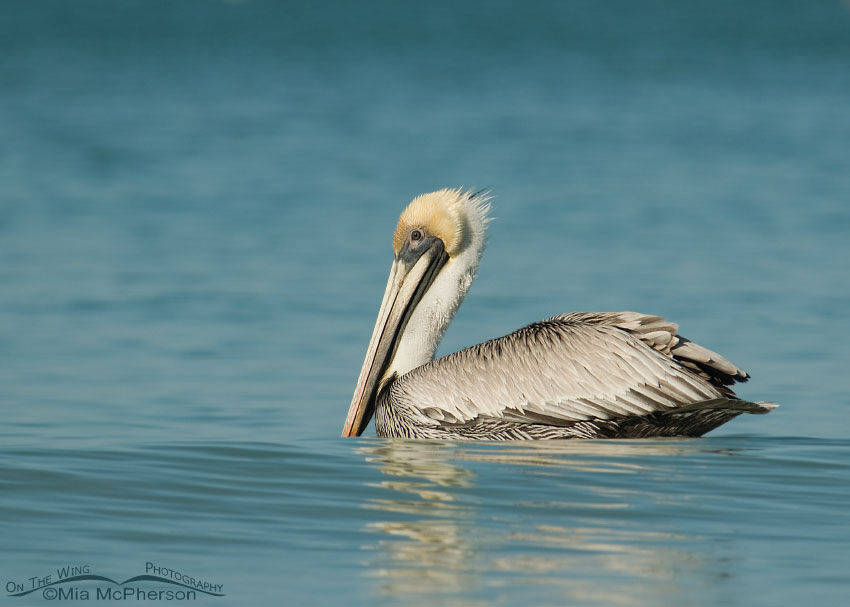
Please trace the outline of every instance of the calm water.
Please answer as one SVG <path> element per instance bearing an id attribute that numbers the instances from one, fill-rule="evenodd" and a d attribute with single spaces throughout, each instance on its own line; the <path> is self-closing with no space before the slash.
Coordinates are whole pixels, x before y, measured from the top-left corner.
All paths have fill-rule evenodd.
<path id="1" fill-rule="evenodd" d="M 43 604 L 50 593 L 9 596 L 66 566 L 121 582 L 146 572 L 146 564 L 221 586 L 220 596 L 199 595 L 199 604 L 628 605 L 836 605 L 850 602 L 850 434 L 847 368 L 850 356 L 850 4 L 835 2 L 711 2 L 425 3 L 405 8 L 389 3 L 174 2 L 170 1 L 5 2 L 0 13 L 0 573 L 4 604 Z M 496 219 L 477 283 L 440 348 L 446 353 L 562 311 L 632 309 L 673 318 L 687 336 L 726 355 L 754 375 L 740 395 L 782 403 L 771 415 L 740 418 L 700 440 L 475 445 L 338 437 L 385 283 L 391 233 L 400 209 L 419 192 L 455 185 L 492 188 Z M 108 582 L 83 580 L 58 586 L 78 593 L 58 600 L 89 604 Z M 134 584 L 152 591 L 170 587 L 150 580 Z"/>

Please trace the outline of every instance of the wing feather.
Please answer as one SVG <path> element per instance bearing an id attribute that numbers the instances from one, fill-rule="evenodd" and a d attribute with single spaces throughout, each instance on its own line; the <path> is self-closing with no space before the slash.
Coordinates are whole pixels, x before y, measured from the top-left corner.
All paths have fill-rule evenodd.
<path id="1" fill-rule="evenodd" d="M 676 409 L 693 403 L 726 397 L 733 393 L 725 386 L 736 381 L 745 381 L 750 376 L 723 357 L 678 335 L 678 326 L 659 317 L 629 312 L 615 313 L 576 313 L 558 316 L 523 328 L 509 335 L 471 347 L 430 362 L 398 378 L 391 385 L 394 401 L 432 424 L 464 424 L 480 418 L 488 418 L 558 425 L 592 419 L 617 419 Z"/>

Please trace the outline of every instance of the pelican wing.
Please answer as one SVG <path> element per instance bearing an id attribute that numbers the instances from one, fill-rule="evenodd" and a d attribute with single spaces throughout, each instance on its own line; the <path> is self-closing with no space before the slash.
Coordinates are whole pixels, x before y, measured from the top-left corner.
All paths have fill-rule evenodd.
<path id="1" fill-rule="evenodd" d="M 576 313 L 558 316 L 530 325 L 511 334 L 443 357 L 404 374 L 391 385 L 393 399 L 433 425 L 462 424 L 483 418 L 558 425 L 589 419 L 614 419 L 676 409 L 693 403 L 734 396 L 725 385 L 748 379 L 747 374 L 722 357 L 677 335 L 678 326 L 659 317 L 629 312 L 615 313 Z"/>

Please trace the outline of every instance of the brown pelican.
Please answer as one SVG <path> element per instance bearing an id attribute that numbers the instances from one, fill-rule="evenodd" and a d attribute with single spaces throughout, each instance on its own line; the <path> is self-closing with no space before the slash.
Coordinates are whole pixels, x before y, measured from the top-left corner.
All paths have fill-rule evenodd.
<path id="1" fill-rule="evenodd" d="M 678 335 L 678 326 L 660 317 L 632 312 L 563 314 L 528 326 L 510 334 L 434 360 L 436 348 L 471 285 L 483 251 L 490 204 L 486 194 L 446 189 L 416 197 L 402 213 L 393 238 L 394 259 L 378 316 L 342 433 L 346 436 L 360 436 L 374 414 L 379 436 L 445 439 L 629 438 L 663 436 L 700 436 L 742 413 L 768 413 L 776 404 L 740 400 L 728 386 L 749 379 L 749 375 L 723 357 Z"/>

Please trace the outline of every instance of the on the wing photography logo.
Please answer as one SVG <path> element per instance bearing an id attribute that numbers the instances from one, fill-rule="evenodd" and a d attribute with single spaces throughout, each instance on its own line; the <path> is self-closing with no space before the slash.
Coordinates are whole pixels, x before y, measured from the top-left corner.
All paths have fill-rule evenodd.
<path id="1" fill-rule="evenodd" d="M 225 597 L 222 584 L 189 575 L 178 570 L 146 562 L 144 574 L 134 576 L 121 581 L 97 574 L 87 564 L 57 568 L 54 572 L 31 577 L 22 580 L 8 580 L 4 586 L 8 597 L 39 596 L 46 600 L 75 601 L 123 601 L 127 600 L 158 601 L 195 601 L 200 596 Z"/>

